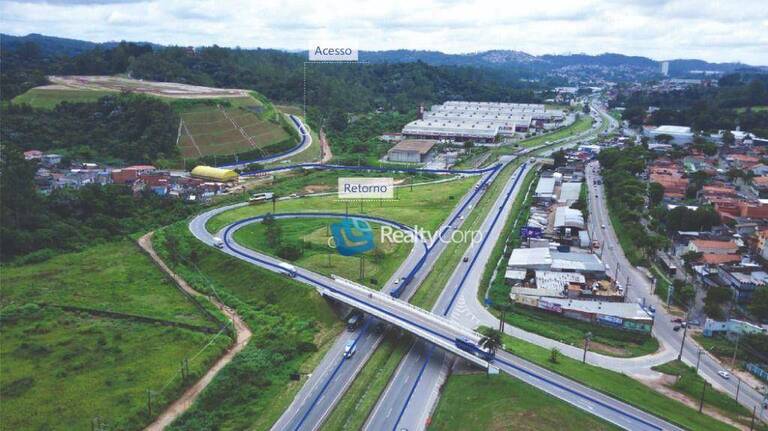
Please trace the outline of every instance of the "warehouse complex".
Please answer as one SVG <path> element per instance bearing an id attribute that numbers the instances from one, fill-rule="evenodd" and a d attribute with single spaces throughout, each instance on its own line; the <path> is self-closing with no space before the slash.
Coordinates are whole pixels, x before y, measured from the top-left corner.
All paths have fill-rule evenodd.
<path id="1" fill-rule="evenodd" d="M 420 163 L 426 161 L 427 157 L 432 150 L 436 142 L 429 140 L 413 140 L 409 139 L 401 141 L 388 151 L 388 161 L 395 162 Z"/>
<path id="2" fill-rule="evenodd" d="M 565 118 L 563 111 L 548 109 L 541 104 L 448 101 L 441 105 L 433 105 L 429 111 L 420 110 L 419 119 L 407 124 L 402 131 L 403 137 L 414 139 L 442 139 L 461 142 L 470 140 L 479 143 L 495 143 L 501 138 L 515 136 L 516 133 L 525 133 L 532 129 L 552 128 L 561 125 Z"/>

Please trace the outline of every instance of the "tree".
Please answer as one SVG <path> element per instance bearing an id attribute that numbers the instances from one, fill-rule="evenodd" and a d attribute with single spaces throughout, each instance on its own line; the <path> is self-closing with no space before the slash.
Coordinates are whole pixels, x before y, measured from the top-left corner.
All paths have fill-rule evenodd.
<path id="1" fill-rule="evenodd" d="M 265 231 L 266 240 L 268 245 L 273 249 L 277 249 L 280 247 L 282 236 L 282 232 L 280 227 L 271 213 L 269 213 L 262 219 L 262 224 L 266 227 Z"/>
<path id="2" fill-rule="evenodd" d="M 554 161 L 554 166 L 557 167 L 565 166 L 567 162 L 566 158 L 565 151 L 561 149 L 551 154 Z"/>
<path id="3" fill-rule="evenodd" d="M 495 355 L 495 353 L 502 345 L 502 334 L 499 330 L 492 328 L 484 328 L 481 332 L 483 336 L 479 342 L 480 346 L 486 349 L 493 355 Z"/>
<path id="4" fill-rule="evenodd" d="M 560 351 L 557 347 L 553 347 L 552 349 L 551 347 L 549 361 L 554 364 L 557 364 L 559 359 Z"/>
<path id="5" fill-rule="evenodd" d="M 722 136 L 721 136 L 724 147 L 729 147 L 735 144 L 735 137 L 731 131 L 729 130 L 725 130 L 722 134 Z"/>
<path id="6" fill-rule="evenodd" d="M 674 140 L 674 137 L 668 134 L 660 134 L 655 136 L 654 140 L 658 143 L 664 144 L 668 144 Z"/>
<path id="7" fill-rule="evenodd" d="M 464 150 L 468 153 L 471 153 L 473 148 L 474 148 L 474 142 L 470 140 L 466 140 L 468 141 L 464 141 L 463 146 Z"/>
<path id="8" fill-rule="evenodd" d="M 752 296 L 751 301 L 748 307 L 750 312 L 752 312 L 758 319 L 762 321 L 768 318 L 768 287 L 761 287 L 756 289 Z"/>
<path id="9" fill-rule="evenodd" d="M 731 291 L 729 288 L 722 286 L 713 286 L 710 287 L 704 300 L 704 310 L 707 315 L 712 318 L 718 320 L 722 319 L 724 316 L 722 310 L 722 306 L 730 300 L 732 296 Z"/>
<path id="10" fill-rule="evenodd" d="M 658 205 L 662 202 L 664 195 L 664 189 L 661 184 L 656 182 L 649 183 L 649 207 L 654 207 Z"/>

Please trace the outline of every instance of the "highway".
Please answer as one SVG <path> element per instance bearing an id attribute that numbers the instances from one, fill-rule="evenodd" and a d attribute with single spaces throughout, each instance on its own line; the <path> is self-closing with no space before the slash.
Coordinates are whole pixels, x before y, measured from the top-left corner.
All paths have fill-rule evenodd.
<path id="1" fill-rule="evenodd" d="M 605 396 L 506 353 L 500 353 L 494 365 L 503 371 L 514 375 L 563 400 L 627 429 L 677 429 L 672 426 L 646 413 Z M 367 356 L 363 350 L 349 362 L 342 358 L 340 348 L 344 344 L 340 339 L 326 357 L 321 365 L 305 384 L 302 390 L 284 416 L 272 429 L 317 429 L 359 369 L 354 366 L 354 358 L 360 358 L 360 366 Z M 488 233 L 504 223 L 498 220 L 509 212 L 507 206 L 515 199 L 520 179 L 529 167 L 524 163 L 505 186 L 505 190 L 497 202 L 498 211 L 492 211 L 481 228 L 487 234 L 482 243 L 475 248 L 468 270 L 462 273 L 460 266 L 453 275 L 452 280 L 459 278 L 458 288 L 451 294 L 444 294 L 451 289 L 446 289 L 438 304 L 448 301 L 442 314 L 446 316 L 454 304 L 462 286 L 469 276 L 470 271 L 479 260 L 487 260 L 487 254 L 494 242 L 488 240 Z M 344 283 L 299 268 L 297 280 L 313 285 L 323 293 L 333 292 L 335 297 L 362 309 L 379 308 L 384 306 L 379 295 L 355 296 Z M 242 220 L 224 228 L 225 252 L 239 258 L 272 270 L 278 270 L 279 261 L 237 245 L 231 238 L 232 232 L 244 224 L 255 220 Z M 440 357 L 443 351 L 426 344 L 414 348 L 413 353 L 429 356 L 416 374 L 417 379 L 412 388 L 428 386 L 419 384 L 418 379 L 428 375 L 427 366 L 433 358 L 440 364 L 435 374 L 438 378 L 444 371 Z M 468 331 L 460 325 L 435 325 L 433 319 L 421 319 L 418 326 L 428 328 L 428 332 L 446 340 L 453 340 L 457 330 Z M 210 211 L 194 219 L 190 224 L 190 228 L 197 237 L 210 244 L 213 238 L 204 228 L 206 219 L 227 208 Z M 369 339 L 371 344 L 368 354 L 379 340 L 378 335 L 366 336 L 369 326 L 365 326 L 355 338 L 356 342 L 362 343 Z M 399 426 L 400 418 L 409 417 L 405 411 L 409 401 L 414 398 L 414 390 L 408 390 L 403 409 L 399 412 L 393 429 Z M 479 198 L 479 193 L 471 193 L 452 216 L 451 221 L 455 221 L 473 198 Z M 414 319 L 410 315 L 403 318 L 403 307 L 389 311 L 390 321 L 398 323 L 396 319 Z M 425 395 L 418 395 L 419 399 L 436 399 L 436 393 L 431 391 Z M 423 260 L 412 252 L 406 263 Z M 374 414 L 365 427 L 374 429 L 376 418 Z M 418 333 L 404 321 L 397 324 Z M 401 365 L 399 374 L 409 374 L 406 367 Z M 425 425 L 417 416 L 417 430 Z M 376 411 L 391 413 L 377 405 Z M 443 226 L 445 230 L 451 225 L 450 221 Z M 485 177 L 489 180 L 497 171 Z M 442 343 L 443 347 L 450 349 L 450 345 Z M 399 386 L 390 384 L 390 389 Z M 418 285 L 419 279 L 412 286 Z"/>
<path id="2" fill-rule="evenodd" d="M 452 340 L 459 336 L 466 336 L 477 341 L 479 337 L 470 330 L 441 317 L 430 314 L 401 300 L 392 298 L 384 292 L 377 292 L 348 282 L 327 277 L 299 268 L 296 275 L 296 280 L 312 285 L 325 295 L 331 296 L 370 313 L 379 315 L 391 322 L 450 350 Z M 643 430 L 678 429 L 655 417 L 518 358 L 502 351 L 493 362 L 494 366 L 578 407 L 601 417 L 626 429 Z M 238 245 L 233 239 L 234 232 L 248 224 L 256 222 L 256 218 L 242 220 L 224 228 L 221 234 L 225 244 L 223 252 L 273 271 L 281 272 L 280 260 L 262 254 Z M 212 235 L 203 229 L 205 216 L 195 218 L 190 227 L 198 238 L 210 244 L 213 240 Z M 508 200 L 528 167 L 525 163 L 516 173 L 509 189 L 504 197 Z M 310 409 L 308 414 L 300 416 L 296 428 L 303 429 L 305 423 L 313 427 L 318 423 L 308 420 L 314 410 Z M 339 356 L 340 363 L 330 371 L 330 378 L 334 380 L 346 361 Z M 457 296 L 448 295 L 448 309 Z M 476 254 L 469 265 L 475 264 L 480 255 Z M 484 249 L 485 242 L 477 246 L 478 250 Z M 302 408 L 302 402 L 297 398 L 299 404 L 292 407 Z M 479 360 L 464 353 L 464 358 Z M 332 394 L 324 394 L 320 397 L 332 398 Z M 318 214 L 322 217 L 329 217 L 334 214 Z M 310 215 L 283 215 L 287 217 Z M 309 398 L 310 405 L 317 400 Z M 466 279 L 469 273 L 465 273 L 461 278 Z M 463 353 L 454 348 L 453 353 Z M 330 386 L 326 381 L 321 387 Z M 492 219 L 498 221 L 498 215 Z M 358 342 L 362 334 L 357 336 Z M 491 222 L 491 229 L 495 223 Z"/>
<path id="3" fill-rule="evenodd" d="M 629 280 L 627 293 L 629 300 L 643 302 L 647 305 L 653 305 L 656 310 L 654 322 L 653 333 L 662 345 L 669 360 L 677 359 L 682 341 L 684 331 L 674 331 L 673 327 L 678 324 L 670 322 L 675 316 L 670 315 L 659 298 L 652 294 L 652 283 L 644 274 L 632 266 L 626 258 L 616 236 L 608 215 L 605 192 L 602 184 L 594 184 L 599 177 L 595 170 L 599 168 L 599 164 L 596 160 L 587 167 L 587 183 L 589 188 L 590 210 L 590 223 L 589 228 L 592 238 L 600 242 L 602 250 L 602 258 L 609 267 L 612 277 L 618 266 L 618 280 L 626 285 L 626 280 Z M 702 352 L 699 364 L 699 374 L 714 386 L 735 398 L 738 389 L 739 395 L 738 401 L 750 410 L 757 406 L 758 416 L 765 420 L 765 411 L 762 407 L 763 396 L 756 390 L 745 383 L 740 385 L 737 378 L 733 376 L 729 379 L 724 379 L 716 373 L 727 368 L 702 348 Z M 698 360 L 700 347 L 688 333 L 685 342 L 682 359 L 686 363 L 695 367 Z"/>
<path id="4" fill-rule="evenodd" d="M 381 337 L 377 322 L 373 320 L 355 333 L 349 333 L 338 338 L 324 358 L 302 387 L 291 405 L 272 428 L 281 430 L 317 429 L 330 412 L 380 341 Z M 403 291 L 401 298 L 408 299 L 429 271 L 445 245 L 441 240 L 431 245 L 427 258 L 422 261 L 424 254 L 415 248 L 385 286 L 386 292 L 395 289 L 394 281 L 406 277 L 421 263 L 407 289 Z M 460 227 L 470 205 L 475 205 L 486 190 L 481 187 L 472 190 L 460 199 L 457 205 L 439 231 L 444 232 L 451 226 Z M 204 228 L 207 221 L 217 214 L 246 204 L 239 204 L 212 210 L 195 217 L 190 223 L 190 229 L 196 237 L 210 245 L 213 243 L 213 236 Z M 481 173 L 479 184 L 488 183 L 495 178 L 498 168 L 462 171 L 466 174 Z M 344 346 L 349 338 L 357 339 L 356 344 L 359 353 L 348 359 L 343 358 Z M 366 168 L 348 167 L 331 167 L 337 169 L 362 170 Z M 243 258 L 243 256 L 229 252 L 236 257 Z M 309 217 L 317 217 L 319 214 L 310 214 Z M 328 166 L 316 166 L 321 169 Z"/>
<path id="5" fill-rule="evenodd" d="M 445 379 L 447 369 L 454 358 L 438 349 L 426 349 L 422 340 L 415 344 L 401 363 L 365 425 L 365 430 L 396 429 L 423 430 L 438 397 L 438 391 Z M 477 294 L 484 267 L 489 260 L 494 241 L 490 241 L 486 246 L 468 250 L 468 254 L 475 254 L 469 268 L 457 266 L 432 311 L 450 316 L 461 324 L 471 328 L 484 324 L 495 326 L 498 321 L 478 302 Z M 499 238 L 516 196 L 519 191 L 517 177 L 527 172 L 519 172 L 513 175 L 481 226 L 484 237 Z M 557 142 L 557 147 L 562 147 L 595 135 L 603 123 L 597 122 L 595 128 Z M 487 317 L 485 323 L 475 318 L 476 315 Z M 606 116 L 595 110 L 603 122 Z M 551 154 L 555 148 L 547 150 L 545 154 Z M 415 375 L 420 377 L 415 381 L 410 379 Z M 469 308 L 474 312 L 466 312 Z"/>

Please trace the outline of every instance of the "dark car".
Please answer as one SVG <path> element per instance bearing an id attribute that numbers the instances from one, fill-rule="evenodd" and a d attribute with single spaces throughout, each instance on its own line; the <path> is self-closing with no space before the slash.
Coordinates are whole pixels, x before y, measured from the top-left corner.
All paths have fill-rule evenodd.
<path id="1" fill-rule="evenodd" d="M 676 319 L 672 319 L 671 322 L 676 323 L 682 323 L 682 319 L 680 318 L 674 318 Z"/>
<path id="2" fill-rule="evenodd" d="M 463 262 L 468 262 L 469 260 L 468 256 L 464 256 L 463 258 Z"/>
<path id="3" fill-rule="evenodd" d="M 681 326 L 677 325 L 673 327 L 673 330 L 676 332 L 680 330 L 681 328 Z"/>

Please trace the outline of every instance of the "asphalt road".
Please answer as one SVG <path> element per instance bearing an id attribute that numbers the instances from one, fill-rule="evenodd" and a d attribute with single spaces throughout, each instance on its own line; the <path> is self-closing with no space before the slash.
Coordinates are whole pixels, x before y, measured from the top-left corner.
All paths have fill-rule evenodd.
<path id="1" fill-rule="evenodd" d="M 355 333 L 347 333 L 339 337 L 313 373 L 308 378 L 290 406 L 272 428 L 276 430 L 313 430 L 318 428 L 330 413 L 338 400 L 347 388 L 380 341 L 380 334 L 375 330 L 377 322 L 372 318 L 370 324 L 361 328 Z M 469 205 L 475 205 L 485 191 L 482 189 L 472 190 L 463 196 L 441 229 L 445 229 L 448 225 L 459 227 L 463 222 L 461 215 L 467 213 Z M 410 284 L 401 297 L 405 299 L 411 295 L 429 271 L 446 244 L 439 241 L 432 246 L 426 259 Z M 205 228 L 207 220 L 219 213 L 236 206 L 214 209 L 197 217 L 190 224 L 190 230 L 199 238 L 211 246 L 213 242 L 213 236 L 209 234 Z M 382 290 L 389 291 L 396 287 L 393 281 L 401 279 L 411 272 L 423 255 L 421 246 L 415 248 Z M 349 338 L 357 339 L 357 354 L 349 359 L 343 358 L 344 346 Z M 481 182 L 493 180 L 496 171 L 482 176 Z M 251 254 L 250 250 L 244 249 L 240 252 Z M 227 250 L 223 250 L 238 257 L 242 257 Z M 308 215 L 313 218 L 318 215 Z"/>
<path id="2" fill-rule="evenodd" d="M 599 166 L 597 162 L 592 162 L 587 169 L 587 177 L 590 200 L 590 231 L 594 238 L 601 243 L 602 257 L 605 263 L 609 265 L 612 277 L 618 268 L 618 280 L 625 284 L 629 278 L 629 287 L 627 293 L 629 299 L 654 306 L 656 310 L 653 331 L 654 335 L 664 347 L 671 351 L 670 359 L 676 359 L 679 353 L 684 331 L 674 331 L 673 327 L 678 324 L 670 322 L 673 318 L 662 305 L 662 301 L 652 294 L 652 283 L 646 276 L 631 265 L 624 255 L 609 219 L 603 186 L 594 182 L 599 177 L 593 169 Z M 684 344 L 682 359 L 685 363 L 695 367 L 701 350 L 699 366 L 699 374 L 714 386 L 735 398 L 738 389 L 739 395 L 738 401 L 750 410 L 756 407 L 760 418 L 766 419 L 765 410 L 761 407 L 763 398 L 759 392 L 745 383 L 740 385 L 737 378 L 733 376 L 729 379 L 723 378 L 716 373 L 727 368 L 698 345 L 689 333 Z M 607 226 L 604 230 L 601 225 Z"/>

